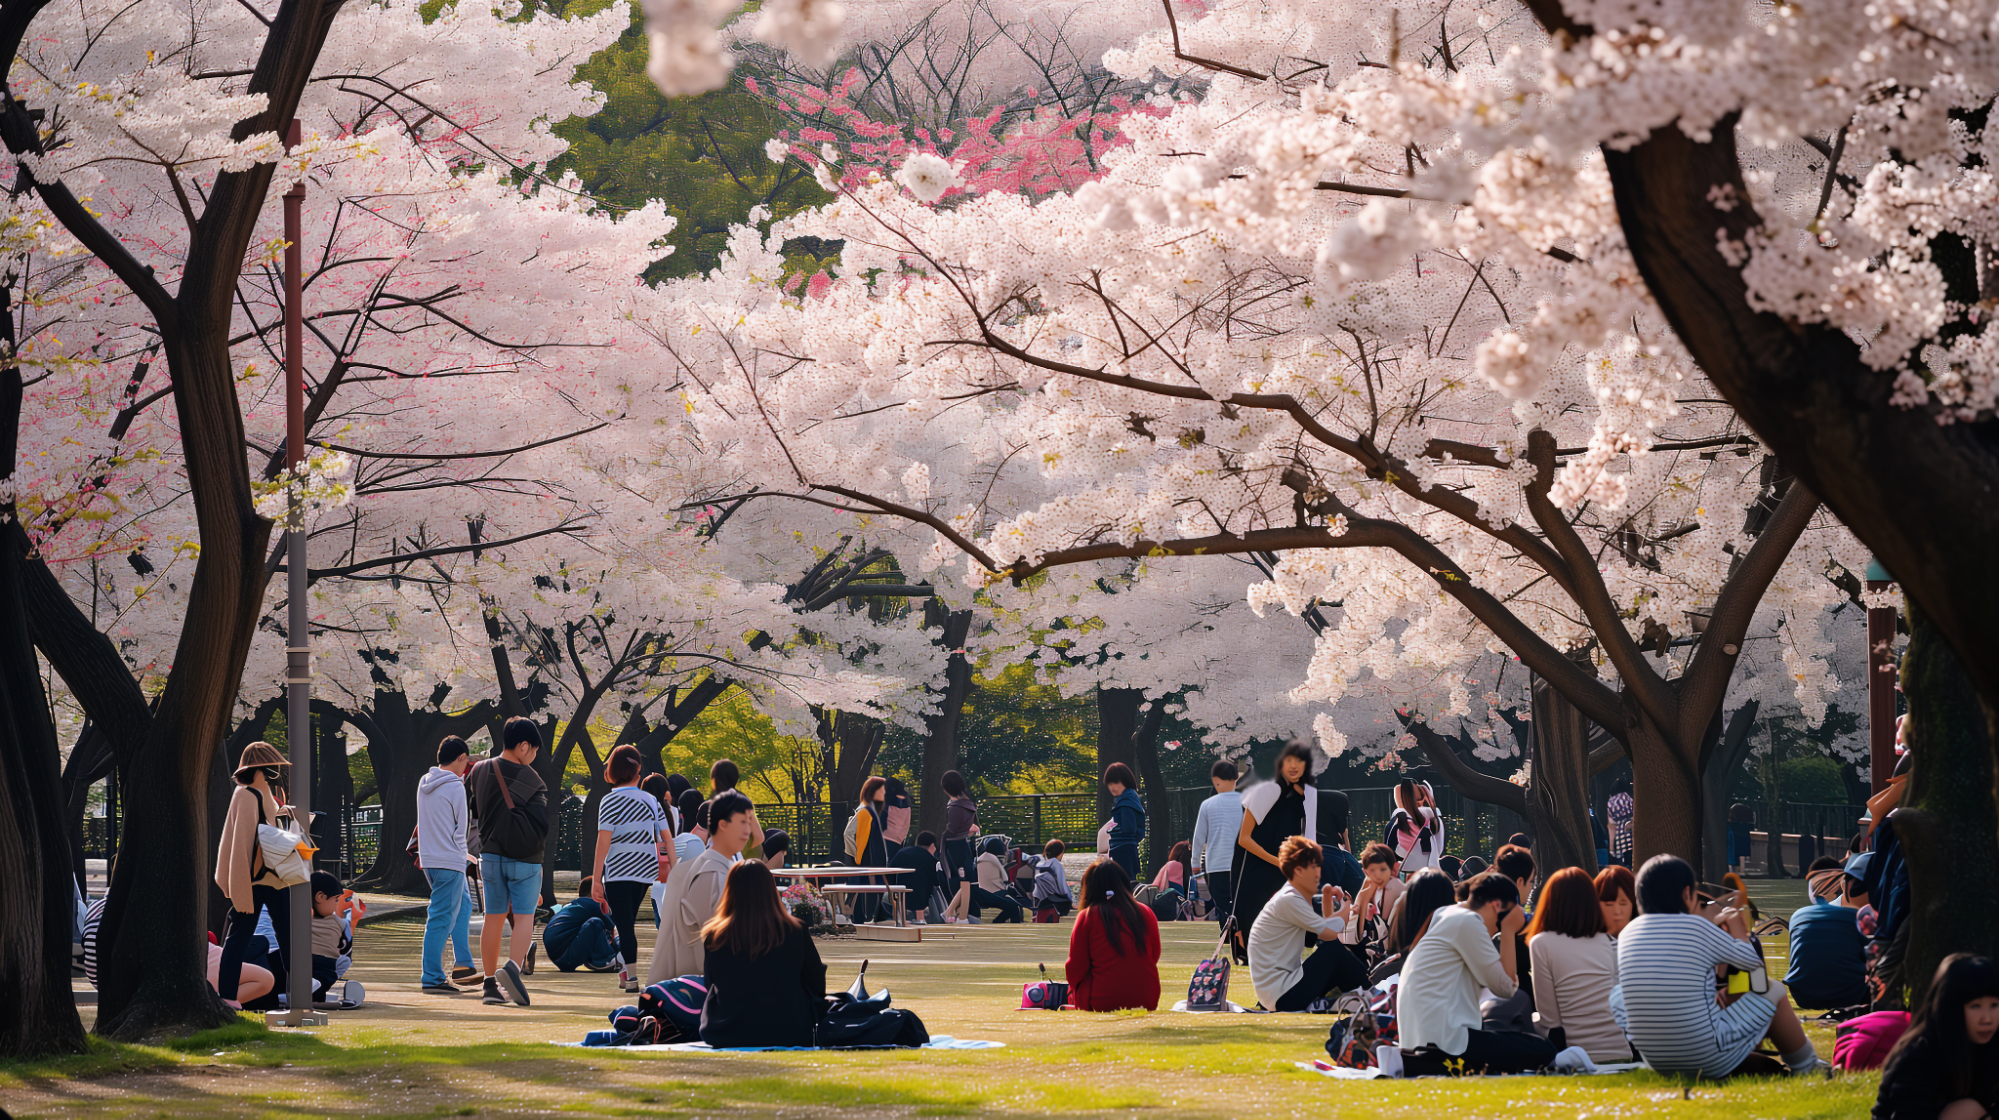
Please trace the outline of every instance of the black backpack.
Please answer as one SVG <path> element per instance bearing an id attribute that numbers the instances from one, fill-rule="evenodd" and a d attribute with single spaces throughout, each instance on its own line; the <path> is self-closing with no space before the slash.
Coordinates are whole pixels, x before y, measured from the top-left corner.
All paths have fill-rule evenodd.
<path id="1" fill-rule="evenodd" d="M 916 1048 L 928 1043 L 930 1036 L 921 1020 L 914 1012 L 890 1007 L 890 993 L 886 990 L 870 995 L 865 989 L 865 960 L 860 975 L 848 990 L 827 997 L 826 1012 L 818 1027 L 815 1042 L 821 1049 L 860 1048 Z"/>
<path id="2" fill-rule="evenodd" d="M 488 759 L 478 765 L 481 780 L 490 780 L 498 784 L 505 806 L 504 812 L 478 819 L 482 851 L 514 859 L 539 860 L 549 827 L 545 815 L 538 817 L 528 805 L 516 804 L 505 776 L 498 766 L 499 759 Z M 475 785 L 474 805 L 478 801 Z"/>

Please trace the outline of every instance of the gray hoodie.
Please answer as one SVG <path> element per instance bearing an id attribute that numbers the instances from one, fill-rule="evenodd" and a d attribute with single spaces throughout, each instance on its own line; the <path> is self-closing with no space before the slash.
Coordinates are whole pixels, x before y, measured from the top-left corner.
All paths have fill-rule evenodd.
<path id="1" fill-rule="evenodd" d="M 447 769 L 433 766 L 420 781 L 417 794 L 417 825 L 419 858 L 423 868 L 463 872 L 468 861 L 466 846 L 467 812 L 465 787 L 461 778 Z"/>

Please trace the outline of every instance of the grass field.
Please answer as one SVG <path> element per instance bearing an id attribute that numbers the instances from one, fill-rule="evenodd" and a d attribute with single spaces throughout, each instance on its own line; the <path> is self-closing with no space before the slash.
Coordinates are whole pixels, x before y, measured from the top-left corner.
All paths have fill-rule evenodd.
<path id="1" fill-rule="evenodd" d="M 1016 1011 L 1020 984 L 1034 978 L 1038 961 L 1057 971 L 1066 953 L 1067 926 L 980 926 L 920 944 L 822 940 L 831 985 L 844 988 L 867 957 L 871 987 L 887 987 L 936 1034 L 1003 1041 L 1003 1050 L 760 1054 L 627 1053 L 567 1048 L 623 1000 L 612 977 L 541 969 L 530 981 L 533 1008 L 486 1007 L 474 997 L 432 997 L 416 990 L 419 923 L 392 920 L 358 934 L 355 976 L 368 985 L 369 1005 L 311 1032 L 267 1032 L 253 1020 L 162 1048 L 98 1044 L 88 1056 L 34 1064 L 0 1064 L 0 1105 L 16 1116 L 436 1116 L 440 1115 L 727 1116 L 1107 1116 L 1137 1113 L 1178 1117 L 1709 1117 L 1734 1119 L 1862 1116 L 1873 1102 L 1875 1076 L 1697 1082 L 1653 1075 L 1362 1082 L 1336 1081 L 1296 1068 L 1320 1056 L 1330 1019 L 1319 1016 L 1046 1013 Z M 1167 924 L 1162 974 L 1167 1004 L 1183 992 L 1191 969 L 1212 947 L 1212 924 Z M 1757 891 L 1766 910 L 1789 909 L 1775 886 Z M 1815 1031 L 1822 1052 L 1830 1052 L 1830 1034 Z"/>

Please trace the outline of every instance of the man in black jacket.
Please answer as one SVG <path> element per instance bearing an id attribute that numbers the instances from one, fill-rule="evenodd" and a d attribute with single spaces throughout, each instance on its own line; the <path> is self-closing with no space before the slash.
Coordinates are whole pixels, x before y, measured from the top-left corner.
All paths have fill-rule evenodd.
<path id="1" fill-rule="evenodd" d="M 531 765 L 542 746 L 538 728 L 526 717 L 513 717 L 504 724 L 502 754 L 477 766 L 469 783 L 481 841 L 480 869 L 485 901 L 481 947 L 486 976 L 483 1003 L 498 1005 L 510 1000 L 519 1006 L 529 1006 L 520 964 L 532 942 L 533 918 L 540 891 L 541 867 L 549 824 L 547 788 Z M 496 970 L 504 922 L 500 915 L 511 915 L 513 931 L 510 958 L 503 967 Z"/>
<path id="2" fill-rule="evenodd" d="M 938 851 L 939 843 L 934 833 L 926 831 L 920 834 L 914 846 L 901 848 L 891 859 L 891 865 L 913 869 L 910 874 L 898 877 L 898 884 L 908 888 L 908 898 L 911 909 L 926 909 L 928 923 L 943 924 L 946 906 L 942 898 L 948 878 Z"/>

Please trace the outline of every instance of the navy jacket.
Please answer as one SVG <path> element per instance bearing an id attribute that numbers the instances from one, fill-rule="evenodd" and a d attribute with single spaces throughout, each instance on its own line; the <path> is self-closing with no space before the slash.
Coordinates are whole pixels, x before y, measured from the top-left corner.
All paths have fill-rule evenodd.
<path id="1" fill-rule="evenodd" d="M 1114 846 L 1135 844 L 1143 840 L 1145 833 L 1145 811 L 1142 801 L 1135 790 L 1127 787 L 1112 803 L 1111 816 L 1114 823 L 1109 842 Z"/>

